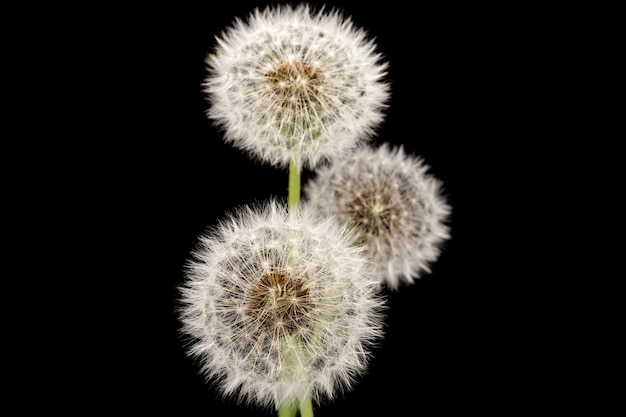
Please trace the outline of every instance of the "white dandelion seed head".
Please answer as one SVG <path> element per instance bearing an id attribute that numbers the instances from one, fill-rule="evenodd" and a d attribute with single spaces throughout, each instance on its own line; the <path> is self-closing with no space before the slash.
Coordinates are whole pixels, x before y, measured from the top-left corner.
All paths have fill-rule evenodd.
<path id="1" fill-rule="evenodd" d="M 382 281 L 393 290 L 397 290 L 401 283 L 409 284 L 430 270 L 430 266 L 439 256 L 443 242 L 450 238 L 448 221 L 451 209 L 442 192 L 442 183 L 427 172 L 429 168 L 421 158 L 408 155 L 401 146 L 393 148 L 386 143 L 377 148 L 362 146 L 349 156 L 317 169 L 316 176 L 304 184 L 303 191 L 310 204 L 329 214 L 333 215 L 360 232 L 362 238 L 368 249 L 369 256 L 377 268 Z"/>
<path id="2" fill-rule="evenodd" d="M 356 28 L 350 17 L 345 17 L 337 11 L 316 10 L 304 2 L 296 6 L 282 5 L 255 10 L 246 20 L 238 19 L 217 39 L 215 50 L 207 57 L 208 75 L 202 84 L 210 105 L 207 116 L 225 132 L 223 139 L 264 162 L 283 168 L 293 159 L 301 166 L 312 168 L 320 162 L 349 152 L 362 142 L 369 140 L 382 120 L 390 93 L 389 85 L 385 80 L 388 65 L 383 59 L 374 42 L 363 29 Z"/>
<path id="3" fill-rule="evenodd" d="M 274 199 L 261 205 L 240 208 L 202 236 L 186 269 L 186 278 L 180 289 L 180 316 L 189 354 L 198 360 L 203 374 L 217 383 L 223 395 L 234 396 L 242 402 L 263 407 L 278 407 L 285 404 L 299 404 L 308 396 L 318 403 L 330 400 L 352 387 L 357 377 L 365 372 L 375 343 L 382 337 L 385 302 L 379 290 L 380 286 L 362 246 L 355 245 L 355 234 L 332 218 L 324 217 L 316 210 L 304 204 L 296 213 L 288 213 L 285 207 Z"/>

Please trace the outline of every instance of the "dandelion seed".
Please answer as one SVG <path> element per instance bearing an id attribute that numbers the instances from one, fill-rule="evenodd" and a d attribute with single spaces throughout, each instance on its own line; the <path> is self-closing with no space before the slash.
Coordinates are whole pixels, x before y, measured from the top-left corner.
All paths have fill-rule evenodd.
<path id="1" fill-rule="evenodd" d="M 448 221 L 451 209 L 442 193 L 442 183 L 427 173 L 429 167 L 423 163 L 423 159 L 406 154 L 402 147 L 391 148 L 387 143 L 377 148 L 363 146 L 348 157 L 336 160 L 329 165 L 317 169 L 316 176 L 303 186 L 303 191 L 310 204 L 348 224 L 359 232 L 368 249 L 368 255 L 376 266 L 381 280 L 394 290 L 398 289 L 401 283 L 409 284 L 430 270 L 430 266 L 439 256 L 443 242 L 450 238 Z"/>
<path id="2" fill-rule="evenodd" d="M 238 19 L 218 38 L 214 52 L 207 57 L 208 75 L 203 84 L 210 106 L 206 115 L 225 131 L 224 140 L 273 166 L 286 167 L 293 159 L 299 168 L 306 167 L 312 168 L 322 161 L 348 153 L 360 143 L 370 139 L 383 118 L 389 95 L 389 87 L 385 80 L 387 66 L 373 41 L 364 30 L 357 28 L 349 17 L 344 17 L 337 11 L 315 10 L 305 2 L 296 6 L 282 5 L 253 11 L 246 20 Z"/>
<path id="3" fill-rule="evenodd" d="M 370 350 L 382 336 L 384 300 L 378 291 L 379 287 L 363 248 L 355 245 L 355 235 L 333 219 L 322 216 L 319 212 L 306 205 L 295 213 L 291 213 L 274 199 L 262 205 L 242 207 L 203 235 L 187 266 L 186 280 L 182 285 L 179 312 L 189 354 L 198 360 L 203 374 L 217 383 L 224 396 L 232 395 L 249 404 L 278 409 L 286 404 L 296 407 L 308 398 L 318 402 L 332 399 L 345 390 L 350 389 L 358 376 L 365 372 L 370 356 Z"/>

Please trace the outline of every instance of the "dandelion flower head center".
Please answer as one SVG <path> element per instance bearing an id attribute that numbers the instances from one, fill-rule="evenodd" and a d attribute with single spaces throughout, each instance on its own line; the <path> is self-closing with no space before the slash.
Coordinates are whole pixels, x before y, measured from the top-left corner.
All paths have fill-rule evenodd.
<path id="1" fill-rule="evenodd" d="M 346 202 L 343 217 L 347 219 L 351 219 L 357 223 L 360 229 L 364 231 L 367 236 L 375 236 L 384 235 L 392 231 L 397 219 L 401 216 L 400 206 L 392 204 L 393 198 L 391 191 L 375 188 L 370 190 L 363 188 L 360 192 L 349 201 Z"/>
<path id="2" fill-rule="evenodd" d="M 320 69 L 310 64 L 303 62 L 294 60 L 284 63 L 269 71 L 266 77 L 271 90 L 274 94 L 279 106 L 287 109 L 291 108 L 295 110 L 316 105 L 319 101 L 318 96 L 325 77 Z"/>
<path id="3" fill-rule="evenodd" d="M 278 328 L 286 333 L 291 334 L 303 327 L 305 320 L 311 317 L 311 311 L 314 307 L 310 299 L 308 287 L 303 279 L 291 276 L 287 271 L 278 271 L 265 274 L 258 280 L 249 292 L 248 303 L 252 318 L 265 330 Z"/>

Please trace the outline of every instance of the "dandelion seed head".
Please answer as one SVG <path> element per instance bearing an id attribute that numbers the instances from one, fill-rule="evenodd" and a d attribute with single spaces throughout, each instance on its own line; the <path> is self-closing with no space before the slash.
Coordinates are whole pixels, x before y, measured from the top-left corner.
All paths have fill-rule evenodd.
<path id="1" fill-rule="evenodd" d="M 348 153 L 360 143 L 369 140 L 383 119 L 390 91 L 386 77 L 387 65 L 373 40 L 363 29 L 356 27 L 350 17 L 322 8 L 317 10 L 304 2 L 296 6 L 282 5 L 257 9 L 244 20 L 239 18 L 217 38 L 214 50 L 206 59 L 208 74 L 202 85 L 210 105 L 207 114 L 214 123 L 223 129 L 225 140 L 264 162 L 284 168 L 293 159 L 301 166 L 312 168 L 324 160 Z"/>
<path id="2" fill-rule="evenodd" d="M 302 189 L 309 203 L 326 213 L 334 216 L 360 233 L 361 241 L 368 247 L 368 254 L 377 268 L 382 281 L 392 289 L 397 290 L 402 283 L 409 284 L 431 270 L 430 266 L 439 256 L 443 243 L 450 238 L 449 218 L 451 209 L 443 193 L 442 182 L 426 172 L 430 169 L 421 158 L 406 154 L 401 146 L 393 148 L 386 143 L 377 148 L 362 146 L 351 155 L 334 161 L 329 165 L 318 168 L 316 175 Z"/>
<path id="3" fill-rule="evenodd" d="M 214 381 L 225 396 L 234 395 L 242 401 L 258 406 L 276 408 L 285 403 L 297 404 L 310 395 L 315 402 L 328 401 L 352 387 L 357 377 L 365 372 L 372 348 L 382 336 L 384 300 L 379 292 L 379 285 L 363 247 L 356 244 L 356 235 L 337 221 L 304 204 L 297 213 L 290 213 L 274 199 L 261 205 L 243 207 L 203 234 L 186 268 L 186 278 L 180 289 L 181 293 L 179 313 L 189 354 L 199 361 L 202 374 Z"/>

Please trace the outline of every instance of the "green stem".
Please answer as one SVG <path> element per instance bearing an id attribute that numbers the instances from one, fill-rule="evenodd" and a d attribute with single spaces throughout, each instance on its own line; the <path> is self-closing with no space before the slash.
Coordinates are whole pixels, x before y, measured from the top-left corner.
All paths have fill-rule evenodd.
<path id="1" fill-rule="evenodd" d="M 278 411 L 278 417 L 296 417 L 298 412 L 298 407 L 294 404 L 289 404 L 281 406 Z M 312 402 L 311 396 L 307 396 L 303 403 L 300 406 L 300 417 L 314 417 Z"/>
<path id="2" fill-rule="evenodd" d="M 289 404 L 279 407 L 278 413 L 278 417 L 296 417 L 297 412 L 297 408 L 295 404 Z"/>
<path id="3" fill-rule="evenodd" d="M 291 159 L 289 167 L 288 198 L 288 211 L 291 213 L 300 207 L 301 199 L 301 172 L 295 159 Z M 298 411 L 298 407 L 292 403 L 279 407 L 278 417 L 295 417 Z M 309 395 L 300 406 L 300 417 L 313 417 L 313 410 L 311 397 Z M 293 358 L 289 355 L 283 353 L 283 358 L 288 364 Z"/>
<path id="4" fill-rule="evenodd" d="M 288 199 L 288 210 L 291 212 L 300 205 L 301 197 L 301 173 L 297 163 L 294 159 L 291 159 L 289 167 Z"/>
<path id="5" fill-rule="evenodd" d="M 307 397 L 300 407 L 300 413 L 301 417 L 313 417 L 313 410 L 312 401 L 310 396 L 307 396 Z"/>

